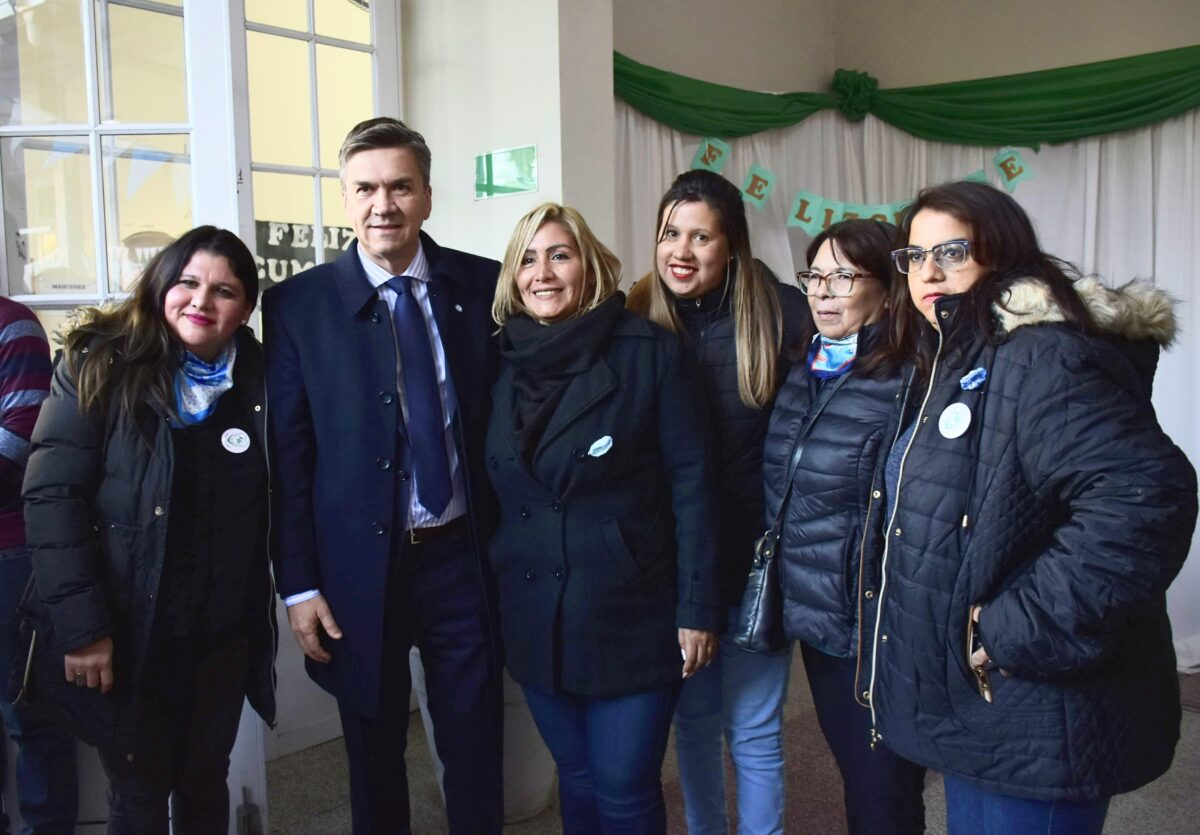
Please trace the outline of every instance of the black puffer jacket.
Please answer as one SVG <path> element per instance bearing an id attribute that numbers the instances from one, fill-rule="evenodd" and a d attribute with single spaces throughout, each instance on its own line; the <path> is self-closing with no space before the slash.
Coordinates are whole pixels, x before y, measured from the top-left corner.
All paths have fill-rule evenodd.
<path id="1" fill-rule="evenodd" d="M 986 790 L 1029 798 L 1088 800 L 1136 789 L 1168 769 L 1179 733 L 1180 703 L 1165 592 L 1187 554 L 1197 511 L 1195 470 L 1159 427 L 1148 394 L 1154 366 L 1137 367 L 1120 345 L 1126 338 L 1169 343 L 1175 326 L 1169 299 L 1141 282 L 1115 292 L 1090 279 L 1075 285 L 1108 339 L 1087 337 L 1066 324 L 1043 283 L 1029 279 L 1014 286 L 1005 311 L 996 310 L 1003 343 L 987 345 L 966 316 L 956 316 L 958 295 L 935 303 L 944 334 L 931 383 L 908 392 L 905 423 L 917 426 L 902 459 L 894 513 L 887 524 L 880 585 L 863 588 L 864 610 L 879 606 L 871 643 L 862 650 L 876 729 L 887 746 L 906 759 L 968 779 Z M 993 701 L 986 701 L 969 666 L 968 613 L 982 604 L 981 643 L 999 668 L 988 674 Z M 983 368 L 987 379 L 973 389 L 966 376 Z M 957 437 L 954 414 L 971 419 Z"/>
<path id="2" fill-rule="evenodd" d="M 788 639 L 801 640 L 826 653 L 841 657 L 855 656 L 859 642 L 857 599 L 861 549 L 872 545 L 863 541 L 863 532 L 883 512 L 881 503 L 871 499 L 872 478 L 881 448 L 886 449 L 884 434 L 903 382 L 900 374 L 875 380 L 857 375 L 852 367 L 840 385 L 831 379 L 819 387 L 804 361 L 794 365 L 775 402 L 764 448 L 763 471 L 768 522 L 773 522 L 779 511 L 793 450 L 801 433 L 807 433 L 783 520 L 779 549 L 784 607 L 784 629 Z M 864 356 L 886 331 L 886 322 L 865 327 L 859 332 L 858 353 Z"/>
<path id="3" fill-rule="evenodd" d="M 739 394 L 732 300 L 733 277 L 728 282 L 697 299 L 676 299 L 677 313 L 686 332 L 685 344 L 694 352 L 701 367 L 704 394 L 713 426 L 721 530 L 720 575 L 723 606 L 740 604 L 753 554 L 754 543 L 765 530 L 762 473 L 763 446 L 772 404 L 758 410 L 744 404 Z M 798 289 L 779 283 L 764 265 L 758 264 L 778 293 L 784 326 L 783 349 L 779 358 L 778 379 L 785 380 L 790 368 L 787 348 L 793 341 L 795 332 L 809 315 L 807 302 Z"/>
<path id="4" fill-rule="evenodd" d="M 26 604 L 40 632 L 35 660 L 41 673 L 35 698 L 46 698 L 66 712 L 76 732 L 90 742 L 132 749 L 139 717 L 139 700 L 164 567 L 169 516 L 189 508 L 171 508 L 173 445 L 167 417 L 146 406 L 136 418 L 154 442 L 150 447 L 136 425 L 114 408 L 108 420 L 80 413 L 75 384 L 62 361 L 57 367 L 35 431 L 23 489 L 28 543 L 32 552 L 37 596 Z M 251 668 L 247 686 L 250 703 L 269 724 L 275 720 L 274 663 L 277 631 L 264 523 L 257 552 L 263 556 L 251 573 L 255 611 L 250 634 Z M 266 450 L 265 424 L 266 410 L 262 348 L 248 328 L 239 330 L 235 378 L 260 449 Z M 62 653 L 84 647 L 104 637 L 113 637 L 115 686 L 110 695 L 64 682 Z"/>

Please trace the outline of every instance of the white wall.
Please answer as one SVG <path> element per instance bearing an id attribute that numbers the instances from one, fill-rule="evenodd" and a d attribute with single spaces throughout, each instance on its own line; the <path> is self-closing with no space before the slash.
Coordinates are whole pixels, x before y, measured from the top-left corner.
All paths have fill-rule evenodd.
<path id="1" fill-rule="evenodd" d="M 587 216 L 603 240 L 611 240 L 613 201 L 612 9 L 608 0 L 525 0 L 520 5 L 482 0 L 413 0 L 404 4 L 403 34 L 404 119 L 424 134 L 432 150 L 433 215 L 425 227 L 440 243 L 499 259 L 518 218 L 540 202 L 568 199 Z M 474 201 L 474 159 L 476 153 L 531 144 L 538 145 L 539 191 L 534 193 Z"/>
<path id="2" fill-rule="evenodd" d="M 748 89 L 777 92 L 826 90 L 834 69 L 833 0 L 640 0 L 614 0 L 613 48 L 639 62 L 699 79 Z"/>
<path id="3" fill-rule="evenodd" d="M 978 0 L 745 0 L 736 3 L 720 0 L 614 0 L 614 48 L 639 62 L 704 80 L 748 89 L 779 92 L 824 91 L 837 67 L 865 71 L 876 77 L 884 88 L 944 82 L 1038 70 L 1151 52 L 1200 43 L 1200 4 L 1195 0 L 1150 0 L 1140 3 L 1124 0 L 1016 0 L 997 4 Z"/>
<path id="4" fill-rule="evenodd" d="M 1009 0 L 1003 4 L 972 0 L 846 0 L 839 5 L 833 20 L 836 66 L 865 71 L 879 79 L 881 87 L 891 88 L 962 80 L 1033 71 L 1153 52 L 1200 43 L 1200 4 L 1195 0 L 1052 0 Z"/>

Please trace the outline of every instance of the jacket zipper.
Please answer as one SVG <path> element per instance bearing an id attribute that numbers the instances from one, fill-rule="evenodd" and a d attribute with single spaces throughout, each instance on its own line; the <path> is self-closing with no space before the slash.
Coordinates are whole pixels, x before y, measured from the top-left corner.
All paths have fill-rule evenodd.
<path id="1" fill-rule="evenodd" d="M 877 657 L 881 623 L 887 587 L 887 576 L 886 572 L 894 523 L 899 507 L 899 500 L 906 460 L 920 428 L 928 402 L 934 388 L 939 360 L 944 341 L 942 331 L 939 326 L 938 331 L 938 344 L 930 372 L 928 385 L 919 410 L 914 419 L 914 429 L 902 456 L 897 479 L 896 494 L 892 499 L 893 509 L 885 529 L 885 543 L 881 565 L 881 580 L 876 615 L 876 621 L 873 634 L 871 679 L 868 690 L 868 700 L 871 713 L 870 746 L 873 751 L 883 738 L 877 731 L 875 688 L 877 677 Z"/>
<path id="2" fill-rule="evenodd" d="M 869 694 L 860 690 L 862 656 L 863 652 L 863 602 L 864 597 L 863 582 L 865 570 L 865 553 L 867 540 L 870 530 L 871 515 L 877 498 L 882 498 L 882 493 L 878 489 L 878 470 L 876 470 L 871 486 L 859 548 L 859 562 L 857 604 L 857 638 L 856 669 L 854 685 L 854 698 L 861 707 L 869 707 Z M 901 400 L 900 415 L 906 410 L 910 391 L 911 377 L 902 385 L 903 398 L 898 391 L 896 397 Z M 902 431 L 902 425 L 898 425 L 893 436 L 893 441 L 888 449 L 894 446 Z"/>

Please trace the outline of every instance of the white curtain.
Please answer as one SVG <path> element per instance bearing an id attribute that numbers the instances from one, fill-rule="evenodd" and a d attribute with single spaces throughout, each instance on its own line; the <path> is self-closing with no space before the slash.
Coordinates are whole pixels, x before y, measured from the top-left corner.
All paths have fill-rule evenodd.
<path id="1" fill-rule="evenodd" d="M 1162 355 L 1153 396 L 1162 426 L 1195 464 L 1200 463 L 1200 214 L 1200 109 L 1151 127 L 1022 152 L 1033 177 L 1018 184 L 1013 195 L 1033 219 L 1045 250 L 1117 285 L 1135 277 L 1149 278 L 1179 299 L 1180 334 L 1175 345 Z M 835 112 L 825 110 L 795 126 L 733 140 L 724 175 L 741 187 L 752 163 L 775 173 L 776 187 L 761 212 L 747 204 L 754 252 L 786 281 L 802 266 L 809 236 L 785 223 L 797 190 L 804 189 L 838 201 L 869 204 L 890 203 L 911 198 L 923 186 L 961 178 L 982 168 L 993 176 L 992 158 L 998 149 L 969 147 L 919 140 L 870 116 L 852 124 Z M 615 250 L 625 266 L 626 285 L 651 268 L 655 238 L 655 209 L 674 176 L 689 167 L 701 137 L 682 134 L 653 120 L 618 100 L 616 105 L 618 218 Z M 1167 594 L 1181 671 L 1200 670 L 1200 534 L 1193 539 L 1192 556 Z"/>

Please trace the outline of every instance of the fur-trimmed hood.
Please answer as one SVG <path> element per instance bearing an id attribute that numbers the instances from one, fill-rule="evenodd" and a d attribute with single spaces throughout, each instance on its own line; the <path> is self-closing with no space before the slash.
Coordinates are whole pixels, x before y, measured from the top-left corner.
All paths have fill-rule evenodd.
<path id="1" fill-rule="evenodd" d="M 1135 342 L 1149 340 L 1166 349 L 1174 340 L 1177 332 L 1175 311 L 1176 301 L 1170 294 L 1146 280 L 1137 279 L 1117 288 L 1106 287 L 1097 277 L 1090 276 L 1076 281 L 1073 286 L 1088 310 L 1098 330 L 1108 336 L 1119 337 Z M 1024 278 L 1016 281 L 1006 292 L 1003 301 L 994 304 L 993 309 L 1004 332 L 1009 333 L 1022 326 L 1065 321 L 1064 316 L 1045 282 L 1035 278 Z"/>

